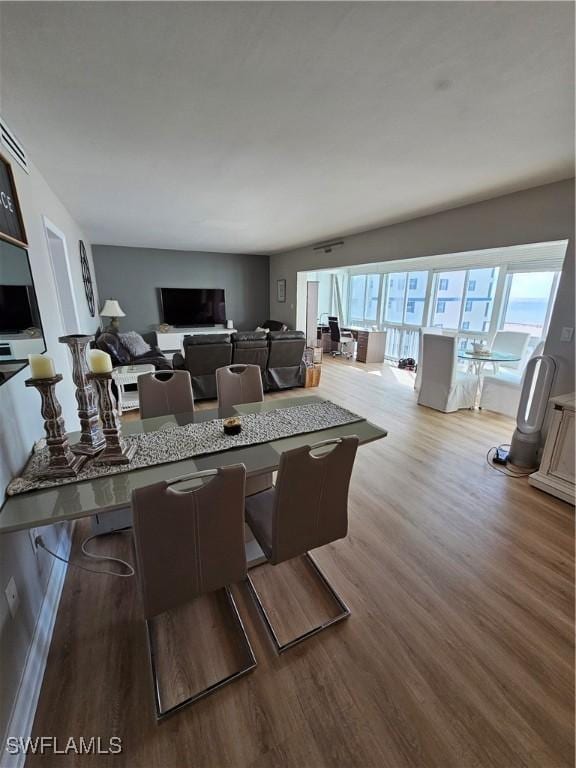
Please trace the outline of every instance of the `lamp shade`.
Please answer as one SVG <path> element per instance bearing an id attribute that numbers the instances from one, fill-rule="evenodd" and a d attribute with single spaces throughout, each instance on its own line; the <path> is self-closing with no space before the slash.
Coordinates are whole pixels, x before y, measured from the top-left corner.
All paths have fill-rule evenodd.
<path id="1" fill-rule="evenodd" d="M 117 300 L 113 299 L 107 299 L 101 311 L 100 312 L 100 316 L 105 317 L 126 317 Z"/>

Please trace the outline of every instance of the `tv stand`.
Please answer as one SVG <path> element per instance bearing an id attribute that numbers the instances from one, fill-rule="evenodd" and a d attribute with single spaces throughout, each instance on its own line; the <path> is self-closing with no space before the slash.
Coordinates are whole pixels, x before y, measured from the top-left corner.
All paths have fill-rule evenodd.
<path id="1" fill-rule="evenodd" d="M 206 326 L 181 328 L 183 327 L 173 327 L 171 331 L 164 333 L 157 331 L 155 332 L 156 342 L 157 345 L 163 353 L 168 353 L 181 352 L 183 349 L 183 340 L 185 335 L 226 334 L 236 333 L 236 329 L 229 329 L 221 325 L 211 327 Z"/>

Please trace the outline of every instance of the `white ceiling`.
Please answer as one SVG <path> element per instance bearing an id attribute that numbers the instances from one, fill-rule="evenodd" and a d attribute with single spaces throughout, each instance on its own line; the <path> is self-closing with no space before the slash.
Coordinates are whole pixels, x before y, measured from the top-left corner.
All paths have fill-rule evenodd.
<path id="1" fill-rule="evenodd" d="M 1 110 L 6 122 L 22 141 L 32 159 L 94 243 L 233 252 L 274 252 L 571 176 L 573 172 L 574 63 L 574 6 L 564 2 L 198 3 L 1 2 Z"/>

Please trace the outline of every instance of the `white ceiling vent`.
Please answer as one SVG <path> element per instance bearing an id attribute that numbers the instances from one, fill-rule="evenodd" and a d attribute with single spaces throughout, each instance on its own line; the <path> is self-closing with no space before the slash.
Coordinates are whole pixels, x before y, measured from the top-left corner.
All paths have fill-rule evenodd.
<path id="1" fill-rule="evenodd" d="M 0 118 L 0 133 L 1 143 L 10 153 L 13 157 L 24 170 L 29 173 L 27 157 L 26 153 L 22 145 L 18 140 L 15 135 L 8 127 L 4 121 Z"/>

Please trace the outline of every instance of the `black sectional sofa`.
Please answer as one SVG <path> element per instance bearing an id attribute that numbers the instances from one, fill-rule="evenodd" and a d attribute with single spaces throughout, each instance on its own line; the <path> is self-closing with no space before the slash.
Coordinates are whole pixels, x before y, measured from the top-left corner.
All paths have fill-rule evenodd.
<path id="1" fill-rule="evenodd" d="M 191 376 L 195 399 L 205 399 L 216 398 L 216 387 L 215 372 L 217 368 L 232 364 L 252 364 L 260 366 L 264 390 L 271 391 L 303 386 L 305 374 L 303 359 L 305 344 L 304 333 L 298 331 L 256 332 L 238 332 L 231 335 L 225 334 L 207 334 L 184 337 L 184 354 L 176 353 L 173 358 L 173 368 L 188 370 Z"/>

